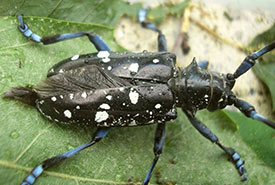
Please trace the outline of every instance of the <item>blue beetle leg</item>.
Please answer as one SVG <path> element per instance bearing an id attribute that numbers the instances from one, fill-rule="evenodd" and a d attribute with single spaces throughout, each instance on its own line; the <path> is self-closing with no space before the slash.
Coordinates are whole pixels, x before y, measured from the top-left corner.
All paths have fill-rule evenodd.
<path id="1" fill-rule="evenodd" d="M 91 41 L 98 51 L 110 51 L 109 47 L 108 46 L 101 37 L 95 34 L 91 34 L 86 32 L 66 33 L 62 34 L 48 36 L 44 36 L 42 37 L 32 32 L 28 27 L 23 21 L 23 17 L 24 16 L 20 15 L 18 16 L 18 20 L 20 24 L 18 27 L 21 32 L 28 38 L 29 38 L 33 41 L 39 43 L 41 42 L 46 45 L 48 44 L 52 44 L 58 42 L 66 40 L 84 36 L 88 36 L 89 40 Z"/>
<path id="2" fill-rule="evenodd" d="M 209 62 L 205 60 L 201 61 L 200 62 L 199 60 L 198 65 L 201 69 L 207 69 L 209 64 Z"/>
<path id="3" fill-rule="evenodd" d="M 269 52 L 275 48 L 275 41 L 273 41 L 273 42 L 259 50 L 246 57 L 242 63 L 240 65 L 233 75 L 235 79 L 237 78 L 246 72 L 251 68 L 254 66 L 256 60 L 260 57 L 268 52 Z"/>
<path id="4" fill-rule="evenodd" d="M 247 175 L 246 170 L 244 166 L 244 161 L 240 159 L 241 156 L 237 152 L 236 153 L 234 149 L 223 146 L 219 141 L 218 137 L 213 133 L 200 121 L 197 118 L 190 114 L 186 112 L 185 113 L 189 120 L 196 129 L 205 137 L 211 141 L 216 144 L 229 156 L 231 160 L 235 165 L 235 166 L 239 173 L 242 177 L 242 181 L 243 181 L 247 180 Z"/>
<path id="5" fill-rule="evenodd" d="M 141 23 L 142 27 L 152 30 L 158 33 L 159 34 L 158 37 L 158 51 L 165 51 L 169 50 L 167 48 L 167 44 L 166 39 L 164 34 L 162 34 L 161 30 L 160 30 L 153 24 L 149 22 L 146 22 L 146 20 L 147 10 L 145 9 L 140 9 L 138 12 L 138 21 Z"/>
<path id="6" fill-rule="evenodd" d="M 246 114 L 246 116 L 259 121 L 269 126 L 274 129 L 275 129 L 275 123 L 269 120 L 255 111 L 255 109 L 252 105 L 247 102 L 243 100 L 237 99 L 237 97 L 234 103 L 234 106 L 238 108 L 245 116 Z"/>
<path id="7" fill-rule="evenodd" d="M 142 185 L 147 185 L 149 183 L 152 173 L 153 170 L 158 160 L 160 155 L 162 152 L 162 150 L 165 138 L 165 123 L 159 123 L 157 126 L 156 133 L 155 131 L 154 151 L 155 157 L 150 167 L 144 180 Z"/>
<path id="8" fill-rule="evenodd" d="M 29 38 L 33 41 L 39 43 L 41 42 L 41 37 L 38 35 L 32 32 L 28 27 L 23 21 L 23 17 L 22 15 L 18 15 L 17 17 L 20 24 L 18 27 L 19 31 L 23 33 L 24 35 L 25 36 Z"/>
<path id="9" fill-rule="evenodd" d="M 43 171 L 60 162 L 78 153 L 84 149 L 91 146 L 99 141 L 107 135 L 110 129 L 111 128 L 98 128 L 91 141 L 76 148 L 57 156 L 51 158 L 44 161 L 39 165 L 37 166 L 31 171 L 31 175 L 27 176 L 23 181 L 21 184 L 22 185 L 30 185 L 34 184 L 35 180 L 43 173 Z"/>

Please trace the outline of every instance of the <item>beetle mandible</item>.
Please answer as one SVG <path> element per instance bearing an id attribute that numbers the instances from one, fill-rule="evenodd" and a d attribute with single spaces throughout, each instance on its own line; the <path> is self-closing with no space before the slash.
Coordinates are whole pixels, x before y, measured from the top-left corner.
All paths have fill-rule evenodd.
<path id="1" fill-rule="evenodd" d="M 244 100 L 238 99 L 232 90 L 236 79 L 250 69 L 258 58 L 275 48 L 275 41 L 246 57 L 234 74 L 223 74 L 208 71 L 206 63 L 197 63 L 195 59 L 185 68 L 176 68 L 176 55 L 167 51 L 166 39 L 162 32 L 153 24 L 146 21 L 146 9 L 140 9 L 138 15 L 138 19 L 142 27 L 158 32 L 158 52 L 144 52 L 140 53 L 120 52 L 111 52 L 108 46 L 98 35 L 85 32 L 69 33 L 41 37 L 31 31 L 23 21 L 23 17 L 19 14 L 18 19 L 20 24 L 18 28 L 25 36 L 38 43 L 49 44 L 84 36 L 88 37 L 99 52 L 83 55 L 77 55 L 59 62 L 49 70 L 46 80 L 33 87 L 16 87 L 3 94 L 2 98 L 13 98 L 35 106 L 42 115 L 51 120 L 58 122 L 85 123 L 96 125 L 97 129 L 91 141 L 76 148 L 57 156 L 47 159 L 33 169 L 30 175 L 23 180 L 22 185 L 32 185 L 44 170 L 74 155 L 104 138 L 112 127 L 122 127 L 141 126 L 156 123 L 157 127 L 155 135 L 154 148 L 155 157 L 143 182 L 144 185 L 148 184 L 154 168 L 162 152 L 165 136 L 165 122 L 177 118 L 176 107 L 180 107 L 194 127 L 205 137 L 221 148 L 231 159 L 243 180 L 248 179 L 244 165 L 244 161 L 240 159 L 240 154 L 233 149 L 222 144 L 214 133 L 209 130 L 195 115 L 198 110 L 205 109 L 212 111 L 224 108 L 228 105 L 232 105 L 239 109 L 246 116 L 259 121 L 275 129 L 275 124 L 256 112 L 254 107 Z"/>

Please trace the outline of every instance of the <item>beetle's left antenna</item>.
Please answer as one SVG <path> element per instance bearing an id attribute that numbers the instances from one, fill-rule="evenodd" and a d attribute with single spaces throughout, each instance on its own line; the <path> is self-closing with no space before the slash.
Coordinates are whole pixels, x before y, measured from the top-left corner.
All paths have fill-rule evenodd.
<path id="1" fill-rule="evenodd" d="M 240 65 L 233 75 L 232 77 L 235 79 L 236 79 L 243 74 L 249 70 L 249 69 L 253 67 L 256 62 L 257 59 L 263 55 L 271 51 L 275 48 L 275 41 L 273 41 L 273 42 L 269 44 L 261 49 L 255 52 L 250 55 L 248 55 Z"/>

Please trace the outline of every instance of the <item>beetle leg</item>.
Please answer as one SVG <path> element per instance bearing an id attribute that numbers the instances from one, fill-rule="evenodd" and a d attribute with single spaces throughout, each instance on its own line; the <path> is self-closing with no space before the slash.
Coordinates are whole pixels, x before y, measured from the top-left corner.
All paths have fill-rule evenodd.
<path id="1" fill-rule="evenodd" d="M 259 121 L 273 128 L 274 130 L 275 128 L 275 123 L 267 119 L 263 116 L 256 112 L 254 107 L 250 104 L 247 102 L 243 100 L 237 99 L 236 97 L 234 104 L 234 106 L 238 108 L 245 116 L 246 114 L 246 116 Z"/>
<path id="2" fill-rule="evenodd" d="M 109 47 L 107 45 L 101 37 L 95 34 L 91 34 L 86 32 L 66 33 L 62 34 L 48 36 L 44 36 L 42 37 L 32 32 L 28 27 L 23 21 L 23 16 L 19 14 L 18 19 L 20 24 L 18 27 L 18 28 L 24 35 L 25 36 L 29 38 L 33 41 L 39 43 L 41 42 L 46 45 L 49 44 L 51 44 L 62 41 L 75 38 L 84 36 L 88 36 L 89 40 L 91 41 L 98 51 L 110 51 Z"/>
<path id="3" fill-rule="evenodd" d="M 152 173 L 153 170 L 158 160 L 160 155 L 162 152 L 162 150 L 165 138 L 165 123 L 159 123 L 157 126 L 157 128 L 155 134 L 154 153 L 155 157 L 151 165 L 143 182 L 143 185 L 147 185 L 149 183 Z"/>
<path id="4" fill-rule="evenodd" d="M 229 156 L 231 160 L 235 165 L 240 175 L 243 177 L 242 180 L 243 181 L 247 180 L 247 176 L 245 167 L 244 166 L 244 161 L 239 158 L 241 157 L 234 149 L 227 147 L 223 146 L 219 141 L 218 137 L 213 133 L 199 120 L 197 118 L 186 112 L 185 113 L 189 120 L 196 129 L 205 137 L 211 141 L 216 144 Z"/>
<path id="5" fill-rule="evenodd" d="M 253 67 L 256 62 L 257 59 L 268 52 L 269 52 L 275 48 L 275 41 L 273 41 L 273 42 L 259 50 L 246 57 L 242 63 L 240 65 L 233 75 L 234 79 L 236 79 L 243 74 L 249 70 L 249 69 Z"/>
<path id="6" fill-rule="evenodd" d="M 158 51 L 167 51 L 167 44 L 166 39 L 164 34 L 162 34 L 161 30 L 160 30 L 153 24 L 149 22 L 146 22 L 146 18 L 147 10 L 145 9 L 140 9 L 138 12 L 138 21 L 141 23 L 142 27 L 153 30 L 153 31 L 158 32 L 159 36 L 158 34 Z"/>
<path id="7" fill-rule="evenodd" d="M 44 161 L 39 165 L 32 169 L 34 170 L 31 171 L 31 175 L 27 176 L 23 181 L 21 185 L 30 185 L 34 184 L 35 180 L 42 174 L 44 170 L 72 156 L 78 153 L 84 149 L 91 146 L 99 141 L 107 135 L 110 129 L 111 128 L 98 128 L 91 141 L 76 148 L 57 156 L 51 158 Z"/>

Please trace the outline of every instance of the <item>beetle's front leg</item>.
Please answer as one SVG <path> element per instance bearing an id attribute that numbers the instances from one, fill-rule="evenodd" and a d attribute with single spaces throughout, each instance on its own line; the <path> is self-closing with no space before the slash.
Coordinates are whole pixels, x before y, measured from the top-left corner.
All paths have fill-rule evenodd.
<path id="1" fill-rule="evenodd" d="M 91 141 L 76 148 L 62 154 L 48 159 L 44 161 L 40 164 L 35 167 L 31 172 L 31 175 L 27 176 L 23 181 L 21 184 L 22 185 L 30 185 L 34 184 L 35 180 L 43 173 L 43 171 L 60 162 L 78 153 L 84 149 L 89 147 L 93 145 L 99 141 L 107 135 L 110 129 L 111 128 L 98 128 Z"/>
<path id="2" fill-rule="evenodd" d="M 165 123 L 158 123 L 157 128 L 155 133 L 154 150 L 155 157 L 151 165 L 143 182 L 143 185 L 147 185 L 149 183 L 152 173 L 153 170 L 158 160 L 160 155 L 162 152 L 162 150 L 165 138 Z"/>
<path id="3" fill-rule="evenodd" d="M 49 36 L 44 36 L 42 37 L 32 32 L 28 27 L 23 21 L 23 17 L 24 16 L 20 15 L 18 16 L 18 20 L 20 24 L 18 27 L 18 28 L 24 35 L 25 36 L 29 38 L 33 41 L 39 43 L 41 42 L 46 45 L 49 44 L 51 44 L 62 41 L 79 37 L 86 36 L 88 37 L 90 41 L 91 41 L 98 51 L 110 51 L 109 47 L 107 45 L 104 41 L 104 40 L 99 37 L 98 35 L 85 32 L 67 33 Z"/>
<path id="4" fill-rule="evenodd" d="M 218 137 L 207 128 L 202 122 L 192 115 L 185 111 L 185 113 L 189 120 L 196 129 L 205 137 L 211 141 L 216 144 L 229 156 L 231 160 L 235 165 L 240 175 L 243 177 L 242 180 L 243 181 L 247 180 L 247 176 L 245 167 L 244 166 L 244 161 L 240 159 L 241 155 L 234 150 L 234 149 L 227 147 L 223 146 L 219 141 Z"/>
<path id="5" fill-rule="evenodd" d="M 275 129 L 275 123 L 269 120 L 255 111 L 255 109 L 252 105 L 247 102 L 246 101 L 235 98 L 234 101 L 234 106 L 238 108 L 242 113 L 248 117 L 259 121 L 269 126 L 274 129 Z"/>

